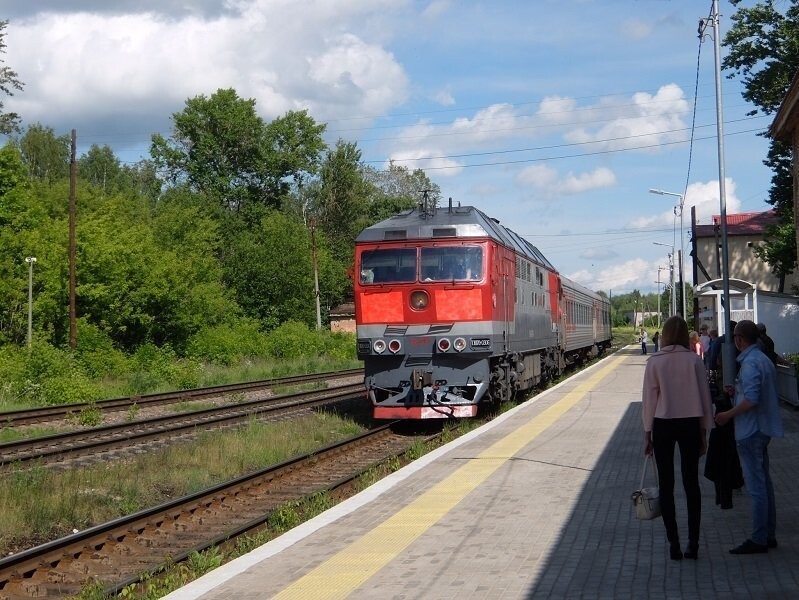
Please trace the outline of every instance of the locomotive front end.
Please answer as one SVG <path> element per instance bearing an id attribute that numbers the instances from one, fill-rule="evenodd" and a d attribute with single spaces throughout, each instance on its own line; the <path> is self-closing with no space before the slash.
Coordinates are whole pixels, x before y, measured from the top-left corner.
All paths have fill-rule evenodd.
<path id="1" fill-rule="evenodd" d="M 355 251 L 359 277 L 355 283 L 358 356 L 364 361 L 365 383 L 375 419 L 416 419 L 473 417 L 490 384 L 490 357 L 495 343 L 490 320 L 491 298 L 486 275 L 487 244 L 441 240 L 422 244 L 407 242 L 359 246 Z"/>

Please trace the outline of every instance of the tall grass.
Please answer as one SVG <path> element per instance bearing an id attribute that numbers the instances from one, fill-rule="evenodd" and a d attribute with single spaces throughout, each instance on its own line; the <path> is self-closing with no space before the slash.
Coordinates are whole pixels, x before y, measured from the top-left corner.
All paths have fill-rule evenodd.
<path id="1" fill-rule="evenodd" d="M 268 425 L 252 421 L 243 429 L 233 432 L 207 432 L 194 441 L 145 454 L 133 459 L 62 471 L 55 471 L 40 467 L 4 475 L 0 493 L 0 552 L 4 554 L 24 548 L 36 542 L 54 538 L 202 489 L 237 476 L 287 459 L 364 431 L 360 425 L 331 413 L 319 412 L 293 420 Z"/>

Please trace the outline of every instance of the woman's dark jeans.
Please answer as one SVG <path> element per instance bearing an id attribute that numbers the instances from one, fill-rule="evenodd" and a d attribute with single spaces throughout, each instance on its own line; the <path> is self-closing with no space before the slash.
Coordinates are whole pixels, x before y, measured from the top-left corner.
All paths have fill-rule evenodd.
<path id="1" fill-rule="evenodd" d="M 700 417 L 669 419 L 654 419 L 652 436 L 654 453 L 658 471 L 660 501 L 662 516 L 669 542 L 675 543 L 679 541 L 674 500 L 674 452 L 675 444 L 679 446 L 680 451 L 682 480 L 687 500 L 689 543 L 694 546 L 698 544 L 701 515 L 701 499 L 699 483 L 699 462 L 701 445 L 700 428 Z"/>

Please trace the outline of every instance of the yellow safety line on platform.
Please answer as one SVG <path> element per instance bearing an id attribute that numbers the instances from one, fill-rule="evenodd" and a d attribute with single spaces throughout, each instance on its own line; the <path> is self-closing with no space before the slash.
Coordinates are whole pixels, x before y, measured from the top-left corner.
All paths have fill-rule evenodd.
<path id="1" fill-rule="evenodd" d="M 559 401 L 528 422 L 498 441 L 378 526 L 286 588 L 273 598 L 282 600 L 293 599 L 301 600 L 345 598 L 396 557 L 515 454 L 553 424 L 625 358 L 621 356 L 610 362 L 577 386 Z"/>

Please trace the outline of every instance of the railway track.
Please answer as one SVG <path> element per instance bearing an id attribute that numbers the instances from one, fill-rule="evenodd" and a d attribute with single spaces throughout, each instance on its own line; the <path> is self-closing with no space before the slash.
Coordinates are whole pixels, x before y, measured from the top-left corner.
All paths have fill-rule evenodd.
<path id="1" fill-rule="evenodd" d="M 227 384 L 169 392 L 147 394 L 121 398 L 103 400 L 91 403 L 77 403 L 0 412 L 0 426 L 13 427 L 50 422 L 64 419 L 77 414 L 90 407 L 104 412 L 128 411 L 134 405 L 140 409 L 154 407 L 219 396 L 252 392 L 279 386 L 294 385 L 358 376 L 363 374 L 362 368 L 293 376 L 241 383 Z"/>
<path id="2" fill-rule="evenodd" d="M 271 513 L 287 502 L 298 500 L 323 491 L 333 491 L 347 485 L 364 472 L 389 458 L 402 454 L 416 442 L 436 437 L 428 435 L 402 435 L 387 425 L 350 439 L 193 494 L 0 559 L 0 600 L 19 600 L 38 597 L 65 598 L 75 594 L 88 582 L 99 582 L 109 594 L 140 581 L 145 574 L 157 572 L 163 565 L 183 560 L 196 551 L 201 551 L 263 526 Z"/>
<path id="3" fill-rule="evenodd" d="M 141 449 L 146 444 L 162 444 L 167 439 L 173 440 L 193 436 L 199 431 L 236 427 L 253 418 L 273 420 L 290 417 L 319 406 L 363 398 L 363 385 L 359 383 L 331 388 L 282 395 L 190 412 L 146 419 L 34 438 L 29 438 L 0 444 L 0 469 L 16 468 L 28 464 L 48 464 L 56 462 L 63 466 L 74 466 L 75 462 L 82 464 L 120 457 Z"/>

